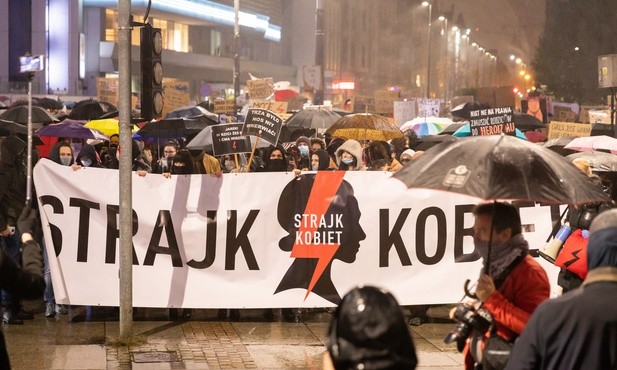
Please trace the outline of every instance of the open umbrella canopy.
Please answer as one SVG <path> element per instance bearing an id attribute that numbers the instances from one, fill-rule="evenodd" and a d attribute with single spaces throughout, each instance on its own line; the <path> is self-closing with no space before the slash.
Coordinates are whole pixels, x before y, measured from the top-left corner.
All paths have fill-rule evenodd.
<path id="1" fill-rule="evenodd" d="M 571 142 L 575 138 L 571 137 L 562 137 L 550 139 L 543 143 L 542 146 L 551 150 L 563 156 L 575 153 L 577 151 L 570 149 L 564 149 L 565 146 Z"/>
<path id="2" fill-rule="evenodd" d="M 79 102 L 75 104 L 68 116 L 69 119 L 80 120 L 95 120 L 99 119 L 109 112 L 117 110 L 115 106 L 109 103 L 92 99 L 88 99 Z"/>
<path id="3" fill-rule="evenodd" d="M 534 201 L 546 204 L 578 204 L 610 200 L 599 185 L 585 175 L 576 167 L 554 152 L 539 145 L 504 135 L 490 135 L 464 138 L 451 142 L 446 142 L 435 146 L 397 172 L 393 177 L 398 179 L 411 188 L 420 188 L 447 191 L 471 196 L 487 200 L 519 200 Z"/>
<path id="4" fill-rule="evenodd" d="M 422 138 L 416 141 L 411 148 L 416 151 L 425 151 L 440 143 L 452 141 L 456 141 L 457 137 L 452 136 L 448 135 L 431 135 Z"/>
<path id="5" fill-rule="evenodd" d="M 86 123 L 84 126 L 99 131 L 106 136 L 110 136 L 114 134 L 119 134 L 119 121 L 116 119 L 101 119 L 99 120 L 92 120 Z M 134 134 L 137 130 L 137 127 L 133 125 L 132 131 Z"/>
<path id="6" fill-rule="evenodd" d="M 36 131 L 39 136 L 60 137 L 82 139 L 105 140 L 108 142 L 109 138 L 97 130 L 86 127 L 84 125 L 87 121 L 78 121 L 69 119 L 60 123 L 48 125 Z"/>
<path id="7" fill-rule="evenodd" d="M 599 136 L 579 137 L 574 139 L 563 148 L 570 149 L 579 151 L 602 150 L 607 150 L 614 154 L 617 154 L 617 139 L 604 135 Z"/>
<path id="8" fill-rule="evenodd" d="M 544 123 L 535 117 L 529 114 L 520 112 L 514 112 L 512 118 L 513 123 L 514 121 L 515 127 L 523 131 L 540 129 L 547 127 Z"/>
<path id="9" fill-rule="evenodd" d="M 61 102 L 55 99 L 44 97 L 40 97 L 42 98 L 34 98 L 32 104 L 38 106 L 39 106 L 46 109 L 51 109 L 58 110 L 63 108 L 64 104 Z"/>
<path id="10" fill-rule="evenodd" d="M 399 129 L 403 132 L 417 127 L 413 130 L 418 134 L 418 130 L 422 130 L 422 127 L 427 127 L 427 131 L 432 127 L 436 127 L 439 131 L 425 134 L 424 136 L 429 135 L 433 135 L 439 133 L 443 129 L 454 123 L 451 119 L 444 117 L 423 116 L 421 117 L 416 117 L 411 120 L 404 123 Z"/>
<path id="11" fill-rule="evenodd" d="M 459 105 L 453 108 L 450 112 L 453 117 L 455 117 L 467 120 L 470 119 L 470 111 L 481 109 L 485 109 L 489 107 L 487 105 L 475 102 L 468 102 Z"/>
<path id="12" fill-rule="evenodd" d="M 452 135 L 460 128 L 469 123 L 467 122 L 457 122 L 449 125 L 443 129 L 437 134 L 439 135 Z"/>
<path id="13" fill-rule="evenodd" d="M 471 130 L 470 125 L 471 124 L 467 123 L 466 124 L 462 126 L 453 133 L 452 136 L 459 137 L 466 137 L 471 136 Z M 515 130 L 515 137 L 523 140 L 527 141 L 527 137 L 524 135 L 522 131 L 517 128 Z"/>
<path id="14" fill-rule="evenodd" d="M 178 108 L 171 111 L 165 115 L 165 119 L 178 118 L 191 118 L 199 116 L 205 116 L 213 120 L 218 122 L 218 116 L 211 112 L 201 106 L 197 105 L 198 106 L 187 106 Z"/>
<path id="15" fill-rule="evenodd" d="M 0 119 L 13 122 L 24 125 L 27 125 L 28 121 L 28 105 L 21 105 L 9 109 L 4 112 L 0 115 Z M 33 128 L 39 128 L 43 126 L 43 124 L 59 121 L 45 109 L 37 106 L 32 106 L 32 118 Z"/>
<path id="16" fill-rule="evenodd" d="M 179 138 L 197 134 L 210 125 L 216 124 L 218 123 L 204 116 L 198 116 L 193 118 L 176 118 L 164 119 L 156 121 L 152 121 L 145 124 L 137 133 L 140 136 L 146 138 Z"/>
<path id="17" fill-rule="evenodd" d="M 333 138 L 337 138 L 360 140 L 372 140 L 387 141 L 396 138 L 403 137 L 403 133 L 395 124 L 390 122 L 386 117 L 380 115 L 367 113 L 358 113 L 345 116 L 336 121 L 326 132 L 332 135 Z"/>
<path id="18" fill-rule="evenodd" d="M 0 120 L 0 136 L 8 136 L 12 134 L 13 133 L 23 134 L 27 134 L 28 131 L 26 126 L 12 122 L 3 120 Z"/>
<path id="19" fill-rule="evenodd" d="M 298 129 L 300 128 L 307 129 L 326 130 L 332 126 L 332 124 L 342 117 L 341 115 L 330 110 L 316 109 L 304 109 L 294 114 L 286 121 L 284 125 L 293 132 L 294 129 Z"/>
<path id="20" fill-rule="evenodd" d="M 566 156 L 565 158 L 570 161 L 579 158 L 588 161 L 592 171 L 605 172 L 617 172 L 617 155 L 614 154 L 596 151 L 585 151 L 583 152 L 577 152 Z"/>

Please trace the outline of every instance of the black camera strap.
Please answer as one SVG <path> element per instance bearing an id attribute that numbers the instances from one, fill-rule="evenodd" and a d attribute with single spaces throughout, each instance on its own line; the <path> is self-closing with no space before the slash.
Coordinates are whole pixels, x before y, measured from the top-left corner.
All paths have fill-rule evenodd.
<path id="1" fill-rule="evenodd" d="M 496 290 L 499 290 L 501 286 L 505 280 L 509 275 L 516 267 L 525 257 L 527 254 L 527 252 L 524 252 L 524 253 L 514 259 L 502 272 L 499 276 L 494 279 L 494 283 Z"/>

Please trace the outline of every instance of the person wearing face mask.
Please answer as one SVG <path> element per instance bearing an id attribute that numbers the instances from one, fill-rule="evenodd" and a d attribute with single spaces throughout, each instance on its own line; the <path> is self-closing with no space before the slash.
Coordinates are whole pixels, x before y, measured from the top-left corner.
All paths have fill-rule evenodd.
<path id="1" fill-rule="evenodd" d="M 516 208 L 508 203 L 492 202 L 477 205 L 472 212 L 475 217 L 474 227 L 474 245 L 477 253 L 482 259 L 484 267 L 476 285 L 475 294 L 478 300 L 466 303 L 476 308 L 483 307 L 492 317 L 494 330 L 489 329 L 484 335 L 474 332 L 467 338 L 464 350 L 465 369 L 473 369 L 491 359 L 484 349 L 489 337 L 495 334 L 502 341 L 512 343 L 522 331 L 533 312 L 543 301 L 549 298 L 550 288 L 546 271 L 528 254 L 529 246 L 522 233 L 520 217 Z M 449 314 L 454 319 L 454 308 Z"/>
<path id="2" fill-rule="evenodd" d="M 189 175 L 194 173 L 194 166 L 193 162 L 192 157 L 189 151 L 185 149 L 181 149 L 174 155 L 173 160 L 173 165 L 170 173 L 173 175 Z"/>
<path id="3" fill-rule="evenodd" d="M 266 152 L 263 158 L 265 165 L 264 172 L 287 172 L 290 170 L 288 161 L 283 148 L 278 146 L 271 146 Z"/>
<path id="4" fill-rule="evenodd" d="M 70 166 L 74 164 L 74 154 L 73 149 L 70 143 L 66 141 L 62 141 L 57 143 L 51 148 L 50 153 L 50 159 L 56 163 L 66 166 Z"/>
<path id="5" fill-rule="evenodd" d="M 310 139 L 304 136 L 300 136 L 296 141 L 295 144 L 299 152 L 299 158 L 296 164 L 296 168 L 302 170 L 308 170 L 310 167 L 310 148 L 311 144 Z"/>
<path id="6" fill-rule="evenodd" d="M 359 142 L 355 140 L 351 139 L 344 142 L 336 151 L 336 156 L 338 168 L 340 170 L 362 170 L 362 148 Z"/>
<path id="7" fill-rule="evenodd" d="M 79 166 L 85 167 L 104 168 L 97 153 L 94 147 L 88 144 L 84 144 L 81 149 L 78 155 L 77 161 L 76 161 Z"/>

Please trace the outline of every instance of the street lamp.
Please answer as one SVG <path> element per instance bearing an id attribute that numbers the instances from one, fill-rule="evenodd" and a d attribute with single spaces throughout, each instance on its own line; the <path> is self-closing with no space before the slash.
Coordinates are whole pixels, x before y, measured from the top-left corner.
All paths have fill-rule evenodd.
<path id="1" fill-rule="evenodd" d="M 431 57 L 431 32 L 432 10 L 432 4 L 427 1 L 422 2 L 422 6 L 428 7 L 428 44 L 427 42 L 428 51 L 427 75 L 426 98 L 429 98 L 430 90 L 430 79 Z"/>

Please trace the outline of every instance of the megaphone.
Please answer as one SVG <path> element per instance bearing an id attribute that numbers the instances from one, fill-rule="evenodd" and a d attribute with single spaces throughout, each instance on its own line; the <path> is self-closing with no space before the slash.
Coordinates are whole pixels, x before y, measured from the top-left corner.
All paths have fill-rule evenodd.
<path id="1" fill-rule="evenodd" d="M 557 257 L 560 251 L 571 232 L 571 228 L 567 222 L 562 225 L 562 226 L 555 236 L 553 240 L 548 243 L 543 249 L 539 251 L 539 255 L 551 263 L 554 264 Z"/>

